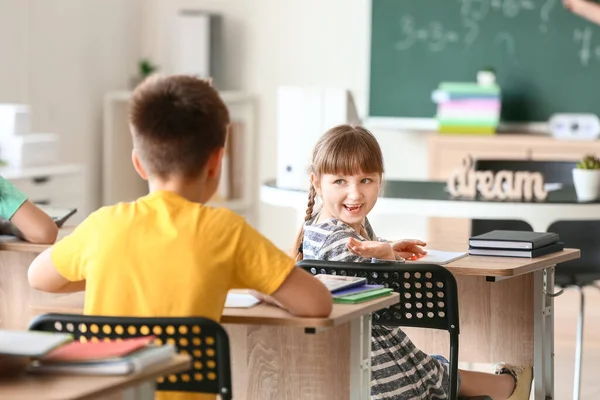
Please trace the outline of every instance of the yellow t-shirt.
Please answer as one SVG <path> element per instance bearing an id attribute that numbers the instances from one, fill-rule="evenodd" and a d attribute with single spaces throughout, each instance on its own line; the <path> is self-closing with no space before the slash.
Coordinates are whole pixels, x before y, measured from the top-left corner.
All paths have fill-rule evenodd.
<path id="1" fill-rule="evenodd" d="M 280 250 L 247 223 L 242 217 L 227 209 L 214 208 L 189 201 L 173 192 L 157 191 L 135 201 L 102 208 L 93 213 L 70 234 L 54 245 L 52 252 L 52 260 L 59 273 L 70 281 L 86 280 L 84 314 L 116 316 L 200 316 L 219 321 L 224 307 L 227 291 L 232 288 L 251 288 L 270 295 L 279 288 L 294 267 L 293 259 Z M 161 392 L 160 399 L 214 399 L 214 396 Z"/>

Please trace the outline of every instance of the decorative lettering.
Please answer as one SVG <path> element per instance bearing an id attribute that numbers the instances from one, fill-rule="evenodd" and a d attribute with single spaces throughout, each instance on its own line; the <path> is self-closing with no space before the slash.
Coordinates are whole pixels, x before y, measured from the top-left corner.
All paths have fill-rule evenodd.
<path id="1" fill-rule="evenodd" d="M 538 172 L 520 171 L 515 172 L 503 170 L 496 173 L 489 171 L 475 171 L 473 168 L 473 158 L 469 155 L 464 158 L 461 166 L 453 171 L 447 182 L 448 191 L 454 197 L 475 198 L 478 192 L 486 200 L 496 199 L 503 200 L 545 200 L 548 194 L 544 186 L 544 178 L 542 174 Z"/>

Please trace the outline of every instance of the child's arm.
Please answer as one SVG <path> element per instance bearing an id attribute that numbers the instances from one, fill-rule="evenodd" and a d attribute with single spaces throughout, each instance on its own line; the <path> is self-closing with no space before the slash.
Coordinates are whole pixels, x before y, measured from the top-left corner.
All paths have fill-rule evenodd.
<path id="1" fill-rule="evenodd" d="M 18 233 L 26 240 L 35 243 L 53 243 L 56 239 L 58 232 L 58 228 L 52 219 L 44 212 L 28 200 L 26 195 L 19 190 L 9 181 L 0 176 L 0 217 L 8 221 L 19 231 Z"/>
<path id="2" fill-rule="evenodd" d="M 286 279 L 282 284 L 270 297 L 262 298 L 266 302 L 280 306 L 296 316 L 317 318 L 330 316 L 332 308 L 332 299 L 331 294 L 327 288 L 319 281 L 310 274 L 298 267 L 294 267 Z"/>
<path id="3" fill-rule="evenodd" d="M 58 227 L 51 217 L 27 199 L 16 211 L 10 221 L 20 232 L 24 240 L 34 243 L 47 244 L 55 243 L 58 233 Z"/>
<path id="4" fill-rule="evenodd" d="M 563 0 L 564 6 L 575 14 L 580 16 L 596 24 L 600 24 L 600 4 L 591 1 L 583 0 Z"/>
<path id="5" fill-rule="evenodd" d="M 330 314 L 332 307 L 332 298 L 328 289 L 319 281 L 310 274 L 294 265 L 295 261 L 252 227 L 240 218 L 238 227 L 239 231 L 230 236 L 234 239 L 237 235 L 236 252 L 234 259 L 236 266 L 232 287 L 252 289 L 255 296 L 269 303 L 277 305 L 300 317 L 325 317 Z"/>
<path id="6" fill-rule="evenodd" d="M 392 247 L 392 243 L 376 241 L 362 241 L 352 237 L 348 238 L 347 248 L 354 254 L 366 258 L 373 258 L 381 260 L 396 260 L 396 258 Z"/>
<path id="7" fill-rule="evenodd" d="M 51 257 L 52 247 L 45 250 L 34 259 L 28 270 L 28 280 L 31 287 L 37 290 L 52 293 L 65 293 L 85 291 L 85 280 L 79 281 L 69 281 L 60 274 L 54 264 Z"/>

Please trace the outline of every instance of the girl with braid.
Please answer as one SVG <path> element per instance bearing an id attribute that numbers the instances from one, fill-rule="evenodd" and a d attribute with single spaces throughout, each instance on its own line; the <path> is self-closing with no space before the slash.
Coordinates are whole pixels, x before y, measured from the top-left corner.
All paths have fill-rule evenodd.
<path id="1" fill-rule="evenodd" d="M 418 240 L 404 240 L 392 242 L 377 237 L 366 216 L 376 204 L 381 187 L 384 169 L 382 152 L 376 138 L 363 127 L 342 125 L 331 129 L 322 136 L 315 146 L 310 169 L 310 188 L 305 223 L 296 240 L 296 259 L 311 259 L 352 262 L 373 262 L 377 260 L 392 260 L 416 258 L 426 253 L 422 247 L 425 243 Z M 372 355 L 371 398 L 394 400 L 425 399 L 446 399 L 448 384 L 448 363 L 442 356 L 430 356 L 417 349 L 400 328 L 377 325 L 372 327 Z M 532 369 L 516 367 L 501 363 L 496 368 L 496 374 L 490 374 L 459 370 L 459 396 L 464 397 L 487 395 L 496 400 L 509 399 L 528 399 L 532 380 Z"/>

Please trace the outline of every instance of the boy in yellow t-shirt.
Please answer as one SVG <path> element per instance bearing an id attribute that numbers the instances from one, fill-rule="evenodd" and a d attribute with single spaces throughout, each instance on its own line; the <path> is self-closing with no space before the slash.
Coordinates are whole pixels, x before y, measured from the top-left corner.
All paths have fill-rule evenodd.
<path id="1" fill-rule="evenodd" d="M 132 162 L 141 177 L 148 180 L 150 193 L 135 201 L 102 208 L 92 214 L 69 235 L 38 256 L 29 267 L 29 282 L 32 287 L 46 292 L 72 292 L 85 290 L 85 314 L 123 316 L 201 316 L 220 321 L 227 292 L 230 288 L 249 288 L 270 296 L 283 307 L 297 316 L 326 316 L 331 312 L 332 302 L 329 291 L 310 274 L 294 266 L 294 260 L 276 247 L 232 211 L 203 205 L 216 193 L 221 171 L 221 163 L 229 120 L 228 110 L 215 89 L 206 82 L 189 76 L 156 76 L 148 79 L 135 90 L 130 101 L 130 124 L 133 141 Z M 191 394 L 194 399 L 205 397 Z"/>

